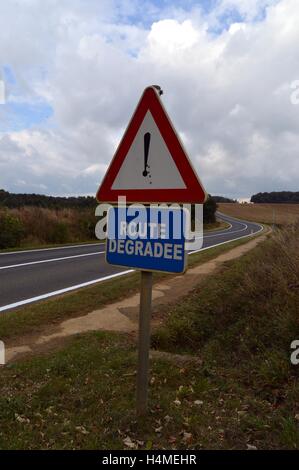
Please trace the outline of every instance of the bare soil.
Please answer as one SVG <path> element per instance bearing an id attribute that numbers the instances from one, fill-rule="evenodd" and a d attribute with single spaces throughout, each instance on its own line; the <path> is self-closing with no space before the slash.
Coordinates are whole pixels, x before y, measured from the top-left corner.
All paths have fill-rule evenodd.
<path id="1" fill-rule="evenodd" d="M 299 218 L 299 204 L 250 204 L 228 203 L 219 203 L 219 211 L 227 215 L 241 219 L 252 221 L 255 221 L 267 224 L 288 225 L 296 223 Z"/>

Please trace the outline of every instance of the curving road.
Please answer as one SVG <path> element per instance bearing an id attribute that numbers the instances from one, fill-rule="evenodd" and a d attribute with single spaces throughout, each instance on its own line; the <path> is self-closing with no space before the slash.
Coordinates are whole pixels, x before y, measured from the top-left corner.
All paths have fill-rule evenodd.
<path id="1" fill-rule="evenodd" d="M 132 270 L 109 265 L 105 262 L 105 245 L 98 243 L 85 245 L 79 245 L 47 249 L 30 250 L 6 253 L 0 253 L 0 312 L 4 311 L 53 296 L 126 274 Z M 200 251 L 235 240 L 253 235 L 262 230 L 262 226 L 256 223 L 238 220 L 222 214 L 217 216 L 231 225 L 227 229 L 204 233 L 203 246 Z M 188 254 L 192 255 L 193 251 Z"/>

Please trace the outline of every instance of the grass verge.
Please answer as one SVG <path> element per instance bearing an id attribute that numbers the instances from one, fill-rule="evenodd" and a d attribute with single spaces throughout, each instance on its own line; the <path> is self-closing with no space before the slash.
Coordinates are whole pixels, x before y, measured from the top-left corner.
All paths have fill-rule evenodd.
<path id="1" fill-rule="evenodd" d="M 136 345 L 130 336 L 98 332 L 78 336 L 62 351 L 12 364 L 2 369 L 0 375 L 0 449 L 120 449 L 124 448 L 171 449 L 248 449 L 299 449 L 299 369 L 290 364 L 290 341 L 299 337 L 298 318 L 299 296 L 298 228 L 292 233 L 280 233 L 240 259 L 226 263 L 222 271 L 212 277 L 169 312 L 167 323 L 152 337 L 155 348 L 200 356 L 202 363 L 190 361 L 181 365 L 177 360 L 155 359 L 151 362 L 149 415 L 138 422 L 135 417 Z"/>
<path id="2" fill-rule="evenodd" d="M 298 384 L 288 384 L 288 402 L 283 403 L 271 400 L 270 393 L 266 396 L 260 391 L 253 391 L 251 379 L 246 387 L 244 381 L 224 368 L 208 363 L 201 367 L 190 364 L 181 367 L 162 360 L 152 361 L 150 392 L 150 410 L 147 418 L 137 421 L 135 417 L 135 392 L 136 348 L 126 336 L 103 333 L 92 333 L 74 339 L 66 349 L 49 356 L 43 356 L 6 367 L 0 374 L 0 422 L 0 449 L 120 449 L 124 448 L 171 449 L 184 448 L 235 449 L 253 446 L 260 448 L 298 448 L 298 427 L 293 415 L 298 395 Z"/>
<path id="3" fill-rule="evenodd" d="M 168 312 L 168 320 L 153 336 L 152 341 L 155 348 L 170 352 L 199 355 L 203 361 L 204 366 L 197 379 L 208 377 L 220 384 L 219 391 L 227 397 L 222 399 L 236 405 L 237 415 L 223 435 L 233 437 L 234 443 L 245 436 L 258 447 L 267 448 L 299 448 L 299 368 L 292 365 L 290 361 L 291 350 L 290 345 L 293 340 L 299 338 L 299 225 L 279 233 L 236 261 L 226 263 L 220 273 L 205 280 L 197 290 Z M 219 424 L 224 420 L 220 414 Z M 234 429 L 235 419 L 239 423 Z"/>
<path id="4" fill-rule="evenodd" d="M 230 224 L 227 222 L 223 220 L 217 220 L 215 223 L 207 224 L 204 225 L 204 232 L 210 232 L 227 229 L 230 228 Z"/>

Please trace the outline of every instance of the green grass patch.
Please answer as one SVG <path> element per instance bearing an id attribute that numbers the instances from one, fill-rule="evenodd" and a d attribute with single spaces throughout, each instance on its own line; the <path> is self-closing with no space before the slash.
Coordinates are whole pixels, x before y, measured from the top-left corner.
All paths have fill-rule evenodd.
<path id="1" fill-rule="evenodd" d="M 63 350 L 50 355 L 15 363 L 0 370 L 0 449 L 124 449 L 129 448 L 164 449 L 246 449 L 248 444 L 261 449 L 298 448 L 298 425 L 292 411 L 299 393 L 298 384 L 292 386 L 293 402 L 289 400 L 287 406 L 278 405 L 260 394 L 252 392 L 251 383 L 246 387 L 238 381 L 237 375 L 211 364 L 206 364 L 201 367 L 190 364 L 182 367 L 164 360 L 154 360 L 151 364 L 151 379 L 149 389 L 149 411 L 147 417 L 137 420 L 135 411 L 136 377 L 135 373 L 137 360 L 136 345 L 125 335 L 102 333 L 90 333 L 76 338 Z"/>

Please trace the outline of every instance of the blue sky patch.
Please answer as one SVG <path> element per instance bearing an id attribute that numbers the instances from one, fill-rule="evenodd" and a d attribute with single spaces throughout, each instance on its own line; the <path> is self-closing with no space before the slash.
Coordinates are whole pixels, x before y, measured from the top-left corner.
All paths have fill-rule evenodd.
<path id="1" fill-rule="evenodd" d="M 7 103 L 0 106 L 0 133 L 19 131 L 30 128 L 36 125 L 41 126 L 46 123 L 53 113 L 53 109 L 47 102 L 43 101 L 27 102 L 22 95 L 22 90 L 19 88 L 18 83 L 13 70 L 9 65 L 4 65 L 2 68 L 2 76 L 5 82 L 6 96 Z"/>
<path id="2" fill-rule="evenodd" d="M 15 103 L 9 102 L 6 104 L 0 106 L 0 132 L 4 133 L 7 132 L 18 131 L 32 127 L 36 125 L 40 126 L 46 123 L 47 120 L 52 116 L 53 112 L 52 108 L 45 102 L 33 104 L 23 103 Z"/>
<path id="3" fill-rule="evenodd" d="M 237 9 L 227 10 L 219 19 L 219 22 L 217 26 L 209 28 L 209 32 L 216 34 L 221 34 L 223 31 L 228 30 L 231 25 L 235 23 L 240 23 L 244 21 L 244 19 Z"/>
<path id="4" fill-rule="evenodd" d="M 127 14 L 124 12 L 121 13 L 122 21 L 125 21 L 131 24 L 141 25 L 148 29 L 151 27 L 152 23 L 169 17 L 166 15 L 167 11 L 180 10 L 187 13 L 196 8 L 200 9 L 204 14 L 208 14 L 215 6 L 218 0 L 168 0 L 150 0 L 144 3 L 136 3 L 136 10 L 132 13 Z"/>

